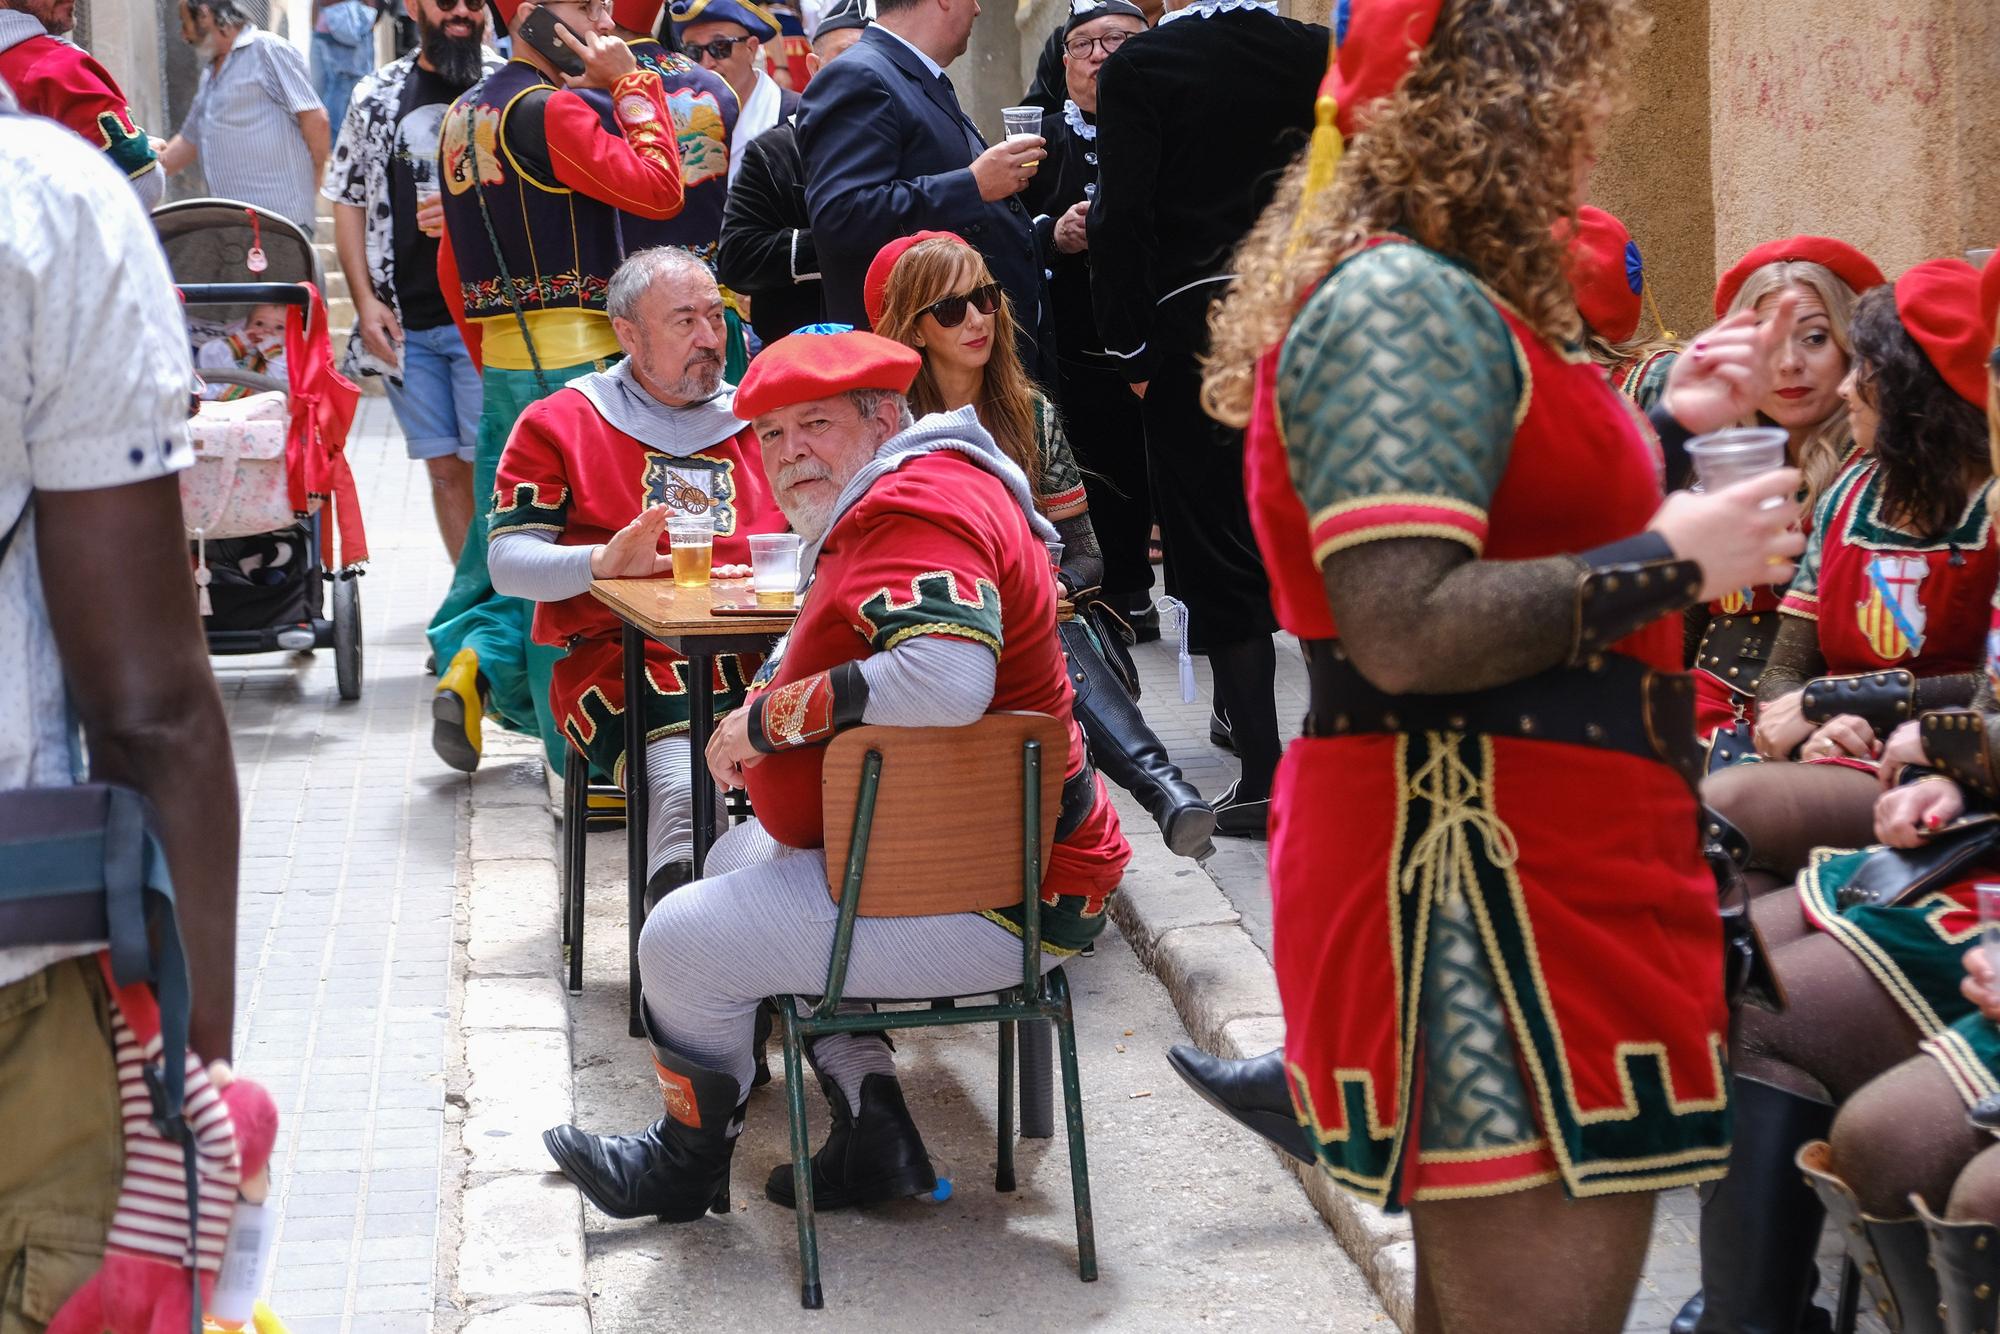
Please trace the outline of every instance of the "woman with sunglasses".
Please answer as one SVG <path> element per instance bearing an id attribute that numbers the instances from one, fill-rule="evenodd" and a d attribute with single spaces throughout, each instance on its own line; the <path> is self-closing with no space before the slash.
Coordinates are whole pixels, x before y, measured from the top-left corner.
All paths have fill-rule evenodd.
<path id="1" fill-rule="evenodd" d="M 908 397 L 917 416 L 972 407 L 980 423 L 1025 475 L 1041 512 L 1055 525 L 1063 547 L 1058 577 L 1066 596 L 1086 603 L 1095 595 L 1103 567 L 1081 474 L 1052 406 L 1017 360 L 1012 310 L 978 250 L 951 233 L 923 232 L 888 243 L 870 264 L 863 285 L 863 301 L 875 331 L 919 351 L 924 359 Z M 1181 856 L 1207 856 L 1214 827 L 1213 810 L 1181 774 L 1089 638 L 1080 606 L 1079 619 L 1063 624 L 1063 638 L 1077 688 L 1076 710 L 1094 759 L 1107 776 L 1138 798 L 1158 824 L 1169 847 Z"/>

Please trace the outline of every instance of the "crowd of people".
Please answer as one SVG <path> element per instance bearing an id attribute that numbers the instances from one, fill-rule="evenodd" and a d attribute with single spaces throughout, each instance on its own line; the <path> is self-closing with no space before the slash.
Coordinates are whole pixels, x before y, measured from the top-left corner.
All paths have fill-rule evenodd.
<path id="1" fill-rule="evenodd" d="M 1090 948 L 1131 853 L 1106 782 L 1130 791 L 1175 855 L 1206 858 L 1218 838 L 1267 840 L 1284 1048 L 1240 1062 L 1177 1047 L 1174 1065 L 1216 1108 L 1414 1226 L 1419 1334 L 1622 1329 L 1663 1189 L 1700 1185 L 1702 1282 L 1675 1334 L 1827 1330 L 1814 1256 L 1831 1214 L 1871 1303 L 1893 1331 L 1993 1329 L 2000 1309 L 2000 977 L 1983 951 L 1977 880 L 1999 860 L 2000 551 L 1988 498 L 2000 449 L 2000 266 L 1935 257 L 1895 276 L 1844 240 L 1808 233 L 1757 244 L 1722 274 L 1709 330 L 1680 341 L 1660 321 L 1637 243 L 1589 186 L 1644 20 L 1634 0 L 1342 0 L 1331 33 L 1257 0 L 1070 0 L 1026 91 L 1040 129 L 992 137 L 962 109 L 948 69 L 968 49 L 976 1 L 408 0 L 409 49 L 373 69 L 371 5 L 316 0 L 312 66 L 231 0 L 178 0 L 202 81 L 178 134 L 149 139 L 108 73 L 67 41 L 72 0 L 0 0 L 0 80 L 93 146 L 140 204 L 196 160 L 214 190 L 311 227 L 323 194 L 357 314 L 345 367 L 384 379 L 411 458 L 424 461 L 454 578 L 429 627 L 438 759 L 474 771 L 493 724 L 537 736 L 558 772 L 573 750 L 597 780 L 627 786 L 626 710 L 642 709 L 647 830 L 640 1010 L 664 1112 L 636 1134 L 550 1129 L 554 1162 L 606 1214 L 687 1222 L 726 1204 L 731 1156 L 750 1104 L 764 998 L 815 990 L 835 940 L 818 799 L 825 742 L 848 726 L 959 726 L 1001 709 L 1054 714 L 1071 737 L 1039 925 L 1048 967 Z M 50 645 L 15 673 L 23 716 L 59 710 L 61 666 L 106 772 L 157 794 L 168 857 L 231 887 L 217 848 L 194 849 L 155 755 L 80 662 L 91 640 L 60 597 L 51 516 L 117 519 L 166 550 L 181 540 L 162 507 L 191 365 L 161 338 L 101 456 L 75 459 L 36 378 L 0 382 L 24 448 L 0 459 L 4 495 L 40 493 L 39 564 L 18 556 L 0 586 Z M 769 654 L 715 660 L 717 730 L 696 764 L 685 659 L 654 642 L 631 700 L 617 621 L 592 581 L 664 574 L 667 524 L 693 514 L 711 522 L 716 563 L 746 563 L 755 534 L 804 539 L 799 620 Z M 905 1198 L 938 1184 L 884 1037 L 842 1033 L 810 1045 L 833 1127 L 811 1164 L 818 1209 Z M 846 974 L 852 997 L 964 994 L 1020 983 L 1018 912 L 859 921 Z M 1127 647 L 1166 632 L 1211 669 L 1210 739 L 1241 765 L 1225 791 L 1196 791 L 1145 719 Z M 185 592 L 149 588 L 172 690 L 115 682 L 157 712 L 179 691 L 210 719 Z M 0 989 L 38 980 L 83 1015 L 104 996 L 94 968 L 0 944 Z M 751 806 L 696 868 L 694 782 L 704 771 Z M 1274 684 L 1284 630 L 1299 641 L 1310 689 L 1301 738 L 1281 746 Z M 201 361 L 270 369 L 283 316 L 256 311 Z M 1704 470 L 1734 426 L 1768 427 L 1774 465 L 1743 478 Z M 0 787 L 61 781 L 48 728 L 0 754 Z M 31 227 L 0 232 L 5 284 L 72 261 Z M 135 264 L 101 306 L 169 304 L 157 262 Z M 194 1051 L 226 1057 L 229 1006 L 197 1004 Z M 18 182 L 79 146 L 37 140 L 0 164 Z M 137 255 L 130 197 L 105 211 L 105 252 Z M 225 978 L 228 932 L 208 923 L 189 949 Z M 1217 67 L 1256 71 L 1215 114 Z M 764 1191 L 794 1203 L 789 1163 Z"/>

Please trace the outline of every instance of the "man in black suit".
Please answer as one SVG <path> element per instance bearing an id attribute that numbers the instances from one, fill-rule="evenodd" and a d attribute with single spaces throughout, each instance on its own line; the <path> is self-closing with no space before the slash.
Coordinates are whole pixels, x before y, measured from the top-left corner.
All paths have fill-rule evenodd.
<path id="1" fill-rule="evenodd" d="M 1013 305 L 1023 363 L 1033 375 L 1043 371 L 1047 302 L 1029 214 L 1018 197 L 1046 153 L 1041 136 L 1021 136 L 990 147 L 963 111 L 943 67 L 964 52 L 978 8 L 977 0 L 878 0 L 875 20 L 852 49 L 813 78 L 803 98 L 796 132 L 808 175 L 806 193 L 829 319 L 867 328 L 861 290 L 867 266 L 886 242 L 927 228 L 955 232 L 980 251 Z"/>

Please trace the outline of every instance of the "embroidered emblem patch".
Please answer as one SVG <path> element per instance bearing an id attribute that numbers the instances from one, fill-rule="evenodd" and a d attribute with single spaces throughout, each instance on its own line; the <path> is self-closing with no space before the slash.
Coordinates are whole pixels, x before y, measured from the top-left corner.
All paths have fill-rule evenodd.
<path id="1" fill-rule="evenodd" d="M 1876 554 L 1868 564 L 1869 594 L 1856 605 L 1857 625 L 1873 651 L 1886 663 L 1921 653 L 1927 616 L 1918 590 L 1929 570 L 1929 563 L 1923 556 Z"/>
<path id="2" fill-rule="evenodd" d="M 617 106 L 617 116 L 620 121 L 627 124 L 642 124 L 656 119 L 656 110 L 648 98 L 637 94 L 629 94 L 619 99 Z"/>
<path id="3" fill-rule="evenodd" d="M 648 451 L 642 485 L 645 506 L 665 503 L 673 514 L 711 515 L 718 536 L 729 536 L 735 532 L 737 490 L 733 477 L 734 461 L 718 459 L 699 454 L 679 459 Z"/>
<path id="4" fill-rule="evenodd" d="M 699 1129 L 700 1121 L 698 1106 L 691 1081 L 683 1076 L 667 1069 L 656 1062 L 655 1068 L 666 1114 L 687 1127 Z"/>
<path id="5" fill-rule="evenodd" d="M 819 672 L 808 678 L 779 687 L 765 698 L 763 716 L 766 738 L 774 746 L 793 747 L 811 744 L 826 739 L 833 731 L 833 691 L 828 673 Z"/>

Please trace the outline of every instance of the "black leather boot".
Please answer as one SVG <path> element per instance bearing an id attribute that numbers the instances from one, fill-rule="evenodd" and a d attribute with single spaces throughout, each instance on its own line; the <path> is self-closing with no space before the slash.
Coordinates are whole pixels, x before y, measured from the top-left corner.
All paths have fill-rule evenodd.
<path id="1" fill-rule="evenodd" d="M 1702 1334 L 1789 1334 L 1825 1327 L 1825 1316 L 1810 1304 L 1818 1275 L 1814 1262 L 1824 1213 L 1792 1162 L 1800 1146 L 1827 1133 L 1835 1111 L 1830 1105 L 1794 1095 L 1767 1084 L 1739 1076 L 1733 1078 L 1734 1136 L 1727 1177 L 1703 1190 L 1700 1226 L 1700 1249 L 1703 1289 L 1669 1328 L 1695 1330 Z"/>
<path id="2" fill-rule="evenodd" d="M 1211 806 L 1172 763 L 1164 746 L 1077 622 L 1063 626 L 1062 638 L 1075 695 L 1074 710 L 1096 765 L 1108 779 L 1132 794 L 1155 820 L 1169 849 L 1180 856 L 1202 859 L 1212 854 L 1215 819 Z"/>
<path id="3" fill-rule="evenodd" d="M 1215 832 L 1218 836 L 1267 841 L 1270 804 L 1269 798 L 1254 800 L 1245 800 L 1239 797 L 1240 781 L 1231 784 L 1214 803 L 1215 819 Z"/>
<path id="4" fill-rule="evenodd" d="M 650 875 L 643 897 L 645 912 L 648 917 L 662 899 L 675 890 L 691 882 L 693 878 L 693 864 L 691 859 L 667 862 Z"/>
<path id="5" fill-rule="evenodd" d="M 1297 1121 L 1284 1068 L 1281 1048 L 1255 1058 L 1228 1060 L 1214 1057 L 1183 1043 L 1170 1048 L 1167 1058 L 1175 1070 L 1203 1099 L 1292 1158 L 1309 1164 L 1317 1160 L 1309 1132 Z"/>
<path id="6" fill-rule="evenodd" d="M 1928 1233 L 1929 1258 L 1939 1284 L 1946 1334 L 1975 1334 L 2000 1328 L 2000 1227 L 1977 1221 L 1947 1221 L 1932 1214 L 1918 1196 L 1911 1199 Z"/>
<path id="7" fill-rule="evenodd" d="M 642 1132 L 619 1136 L 591 1135 L 570 1124 L 544 1131 L 543 1142 L 561 1171 L 600 1210 L 620 1220 L 652 1215 L 667 1223 L 692 1222 L 709 1212 L 728 1213 L 730 1162 L 744 1119 L 735 1078 L 696 1064 L 654 1041 L 654 1057 L 666 1115 Z"/>
<path id="8" fill-rule="evenodd" d="M 859 1115 L 852 1112 L 846 1095 L 833 1080 L 822 1076 L 821 1085 L 833 1113 L 828 1138 L 811 1160 L 813 1207 L 820 1211 L 899 1200 L 936 1191 L 938 1181 L 897 1080 L 887 1074 L 869 1074 L 862 1078 Z M 789 1209 L 796 1206 L 793 1165 L 788 1162 L 773 1168 L 765 1187 L 766 1198 Z"/>
<path id="9" fill-rule="evenodd" d="M 1931 1268 L 1930 1244 L 1924 1221 L 1913 1215 L 1891 1220 L 1863 1214 L 1857 1198 L 1845 1182 L 1831 1171 L 1831 1145 L 1817 1139 L 1798 1150 L 1795 1162 L 1841 1235 L 1850 1259 L 1860 1271 L 1864 1298 L 1893 1334 L 1943 1334 L 1939 1277 Z"/>

